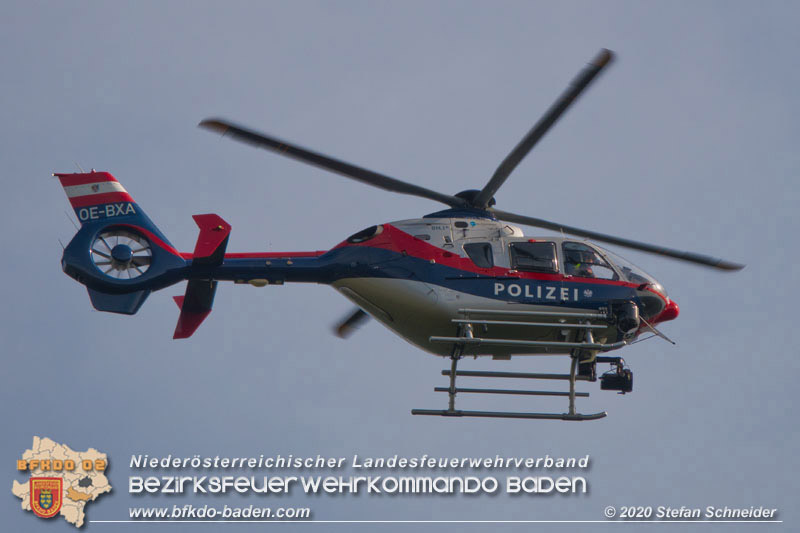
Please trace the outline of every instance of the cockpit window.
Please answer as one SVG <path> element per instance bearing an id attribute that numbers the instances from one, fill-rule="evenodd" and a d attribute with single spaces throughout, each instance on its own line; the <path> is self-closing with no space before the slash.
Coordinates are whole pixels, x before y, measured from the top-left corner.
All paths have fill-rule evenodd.
<path id="1" fill-rule="evenodd" d="M 555 244 L 552 242 L 514 242 L 510 244 L 511 260 L 511 265 L 512 269 L 524 271 L 558 273 L 558 265 Z"/>
<path id="2" fill-rule="evenodd" d="M 492 268 L 494 265 L 491 243 L 468 243 L 463 246 L 464 250 L 476 266 L 480 268 Z"/>
<path id="3" fill-rule="evenodd" d="M 626 259 L 604 248 L 600 248 L 608 259 L 614 263 L 621 272 L 624 280 L 633 283 L 642 284 L 646 283 L 653 286 L 652 287 L 666 296 L 667 293 L 663 286 L 651 275 L 646 272 Z"/>
<path id="4" fill-rule="evenodd" d="M 574 242 L 564 242 L 562 248 L 564 255 L 565 274 L 578 277 L 593 278 L 611 280 L 617 280 L 618 276 L 614 270 L 596 250 L 585 244 Z"/>

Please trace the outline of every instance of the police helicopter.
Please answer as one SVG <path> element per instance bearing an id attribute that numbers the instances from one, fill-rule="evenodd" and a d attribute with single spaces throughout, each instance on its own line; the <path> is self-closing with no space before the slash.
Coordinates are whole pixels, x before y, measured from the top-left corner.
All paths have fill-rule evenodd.
<path id="1" fill-rule="evenodd" d="M 448 386 L 434 389 L 448 394 L 447 409 L 414 409 L 411 414 L 536 419 L 589 420 L 605 417 L 606 413 L 581 414 L 576 411 L 575 399 L 589 394 L 576 391 L 576 381 L 598 381 L 597 364 L 611 365 L 600 377 L 601 389 L 632 392 L 633 374 L 622 358 L 602 355 L 625 347 L 647 332 L 669 340 L 655 326 L 678 317 L 679 307 L 654 277 L 612 252 L 584 238 L 728 271 L 742 269 L 743 265 L 700 254 L 675 250 L 496 209 L 494 196 L 518 164 L 612 59 L 611 51 L 601 50 L 514 148 L 482 189 L 446 194 L 381 174 L 220 119 L 203 120 L 199 126 L 387 191 L 421 197 L 443 203 L 448 208 L 417 218 L 375 225 L 357 232 L 327 251 L 273 253 L 226 253 L 231 226 L 216 214 L 194 215 L 200 234 L 192 253 L 178 252 L 110 172 L 56 174 L 82 226 L 63 252 L 62 265 L 64 272 L 86 286 L 95 310 L 134 315 L 151 292 L 187 280 L 185 295 L 174 297 L 180 312 L 173 338 L 190 338 L 210 312 L 219 280 L 260 287 L 295 282 L 329 284 L 358 307 L 335 330 L 344 337 L 370 316 L 423 351 L 450 359 Z M 569 397 L 565 413 L 476 411 L 455 409 L 457 394 L 504 394 Z M 566 355 L 570 359 L 569 373 L 557 374 L 458 370 L 458 362 L 466 356 L 506 359 L 521 356 Z M 457 377 L 538 379 L 568 381 L 569 391 L 551 391 L 457 387 Z M 560 236 L 527 237 L 515 223 L 556 231 Z"/>

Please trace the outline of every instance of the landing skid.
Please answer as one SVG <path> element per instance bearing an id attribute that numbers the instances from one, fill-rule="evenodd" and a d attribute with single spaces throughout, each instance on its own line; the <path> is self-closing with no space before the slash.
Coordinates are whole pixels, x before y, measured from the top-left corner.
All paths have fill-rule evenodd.
<path id="1" fill-rule="evenodd" d="M 448 409 L 412 409 L 411 414 L 431 416 L 560 420 L 575 421 L 596 420 L 608 416 L 605 411 L 589 414 L 577 413 L 574 400 L 578 397 L 588 397 L 589 393 L 575 391 L 576 381 L 596 381 L 595 361 L 591 362 L 590 372 L 579 371 L 579 357 L 587 350 L 609 351 L 620 347 L 626 343 L 603 344 L 595 343 L 591 330 L 598 327 L 590 321 L 607 318 L 603 313 L 571 313 L 515 312 L 507 313 L 505 320 L 469 320 L 469 314 L 500 314 L 496 311 L 463 309 L 464 319 L 452 320 L 458 327 L 458 337 L 430 337 L 433 342 L 453 342 L 450 370 L 443 370 L 442 375 L 449 376 L 449 387 L 435 387 L 434 392 L 448 392 Z M 518 346 L 524 343 L 533 346 L 546 345 L 572 348 L 570 372 L 565 374 L 476 371 L 457 370 L 457 366 L 466 346 L 482 343 L 511 346 Z M 478 339 L 473 336 L 473 324 L 495 324 L 529 326 L 531 322 L 519 322 L 520 318 L 541 317 L 547 315 L 552 318 L 576 318 L 578 322 L 571 324 L 559 323 L 559 327 L 573 327 L 583 331 L 583 342 L 566 343 L 522 341 L 495 339 Z M 568 412 L 564 413 L 485 411 L 462 410 L 454 408 L 457 393 L 535 396 L 565 396 L 569 398 Z M 456 377 L 507 378 L 550 380 L 565 380 L 569 382 L 569 392 L 532 390 L 456 387 Z M 618 373 L 611 377 L 615 386 L 617 381 L 627 379 L 623 373 L 624 361 L 619 357 L 597 357 L 596 362 L 610 363 L 618 369 Z M 605 374 L 603 378 L 604 390 L 607 378 Z"/>
<path id="2" fill-rule="evenodd" d="M 577 375 L 577 358 L 573 356 L 570 374 L 542 374 L 509 372 L 457 371 L 457 364 L 461 357 L 457 349 L 451 357 L 451 370 L 443 370 L 441 375 L 450 376 L 450 386 L 433 388 L 438 392 L 448 392 L 449 400 L 448 408 L 443 410 L 427 409 L 412 409 L 411 414 L 416 415 L 459 417 L 563 420 L 576 421 L 594 420 L 606 417 L 606 412 L 587 414 L 577 413 L 575 409 L 575 397 L 588 397 L 589 393 L 575 391 L 575 384 L 577 380 L 588 381 L 589 377 Z M 455 401 L 457 393 L 497 394 L 506 395 L 544 396 L 569 396 L 569 411 L 565 413 L 548 413 L 462 410 L 455 408 Z M 568 380 L 570 385 L 569 392 L 507 389 L 471 388 L 456 387 L 456 380 L 458 376 L 465 377 L 542 379 L 547 380 Z"/>
<path id="3" fill-rule="evenodd" d="M 572 415 L 565 413 L 561 414 L 551 413 L 502 412 L 453 410 L 455 411 L 443 410 L 436 410 L 414 409 L 410 412 L 414 415 L 448 416 L 453 417 L 475 417 L 498 418 L 535 419 L 563 420 L 576 421 L 596 420 L 607 416 L 606 412 L 602 412 L 591 414 L 576 414 Z"/>

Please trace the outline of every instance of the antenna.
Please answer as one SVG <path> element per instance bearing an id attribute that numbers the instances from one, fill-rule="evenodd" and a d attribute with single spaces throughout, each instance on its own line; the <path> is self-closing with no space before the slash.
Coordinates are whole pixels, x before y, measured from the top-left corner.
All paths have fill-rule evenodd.
<path id="1" fill-rule="evenodd" d="M 74 163 L 78 169 L 79 169 L 81 173 L 85 173 L 84 169 L 76 162 L 74 162 Z"/>
<path id="2" fill-rule="evenodd" d="M 78 232 L 80 229 L 76 224 L 75 222 L 70 216 L 66 210 L 64 210 L 64 213 L 65 215 L 70 221 L 73 225 Z"/>

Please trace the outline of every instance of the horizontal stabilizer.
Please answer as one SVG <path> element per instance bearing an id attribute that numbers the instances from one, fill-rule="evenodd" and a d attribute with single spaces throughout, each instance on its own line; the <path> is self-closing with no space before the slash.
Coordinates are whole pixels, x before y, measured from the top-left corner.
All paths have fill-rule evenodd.
<path id="1" fill-rule="evenodd" d="M 181 310 L 174 334 L 173 338 L 176 339 L 188 338 L 195 332 L 211 311 L 217 285 L 217 282 L 213 280 L 190 280 L 187 285 L 185 296 L 177 296 L 173 298 Z"/>
<path id="2" fill-rule="evenodd" d="M 110 312 L 131 315 L 135 314 L 146 300 L 151 291 L 149 290 L 143 290 L 129 293 L 119 294 L 106 293 L 87 288 L 93 307 L 99 311 Z"/>

